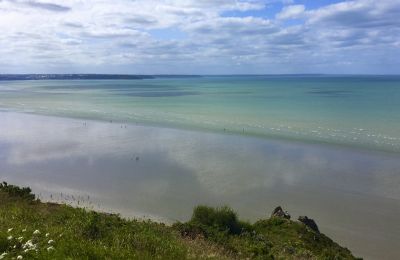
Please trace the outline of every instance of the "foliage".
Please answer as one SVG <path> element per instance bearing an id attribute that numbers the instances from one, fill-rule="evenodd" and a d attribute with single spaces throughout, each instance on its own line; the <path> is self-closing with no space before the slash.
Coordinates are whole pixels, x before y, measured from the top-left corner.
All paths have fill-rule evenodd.
<path id="1" fill-rule="evenodd" d="M 32 201 L 33 200 L 35 199 L 35 195 L 31 193 L 31 189 L 29 187 L 25 187 L 21 188 L 17 186 L 13 185 L 10 185 L 6 182 L 2 182 L 4 183 L 0 183 L 0 191 L 7 193 L 12 197 L 17 197 Z"/>
<path id="2" fill-rule="evenodd" d="M 185 223 L 176 223 L 172 226 L 168 226 L 148 220 L 126 220 L 117 215 L 90 211 L 80 208 L 73 208 L 69 206 L 50 203 L 43 203 L 38 200 L 34 201 L 34 196 L 29 188 L 21 188 L 3 183 L 0 187 L 0 259 L 12 259 L 21 256 L 25 259 L 195 259 L 250 259 L 354 259 L 349 250 L 341 247 L 324 235 L 315 232 L 308 228 L 302 223 L 280 218 L 272 218 L 258 221 L 252 224 L 239 220 L 236 213 L 228 207 L 215 208 L 204 206 L 195 207 L 191 220 Z"/>
<path id="3" fill-rule="evenodd" d="M 250 228 L 250 225 L 247 225 L 243 222 L 239 221 L 236 213 L 230 208 L 226 206 L 219 208 L 214 208 L 202 205 L 195 207 L 192 218 L 190 222 L 209 227 L 211 227 L 219 231 L 226 232 L 230 234 L 241 234 L 246 228 Z"/>

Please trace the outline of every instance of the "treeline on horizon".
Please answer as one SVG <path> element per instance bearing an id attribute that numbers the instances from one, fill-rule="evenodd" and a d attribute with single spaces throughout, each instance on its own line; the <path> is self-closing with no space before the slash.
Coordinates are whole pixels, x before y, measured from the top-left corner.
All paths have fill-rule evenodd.
<path id="1" fill-rule="evenodd" d="M 119 79 L 144 79 L 165 78 L 179 78 L 198 77 L 202 77 L 198 75 L 141 75 L 119 74 L 0 74 L 0 81 L 15 80 L 103 80 L 108 79 L 112 80 Z"/>

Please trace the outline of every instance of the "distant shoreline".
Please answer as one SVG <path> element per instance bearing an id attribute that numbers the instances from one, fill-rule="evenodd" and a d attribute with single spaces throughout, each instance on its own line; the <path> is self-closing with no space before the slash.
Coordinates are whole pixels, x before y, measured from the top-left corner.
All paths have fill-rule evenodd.
<path id="1" fill-rule="evenodd" d="M 119 74 L 0 74 L 0 81 L 7 81 L 30 80 L 139 80 L 144 79 L 167 78 L 180 78 L 197 77 L 201 77 L 197 75 L 141 75 Z"/>
<path id="2" fill-rule="evenodd" d="M 291 78 L 304 77 L 352 77 L 356 76 L 363 77 L 400 77 L 400 75 L 392 74 L 329 74 L 321 73 L 299 74 L 214 74 L 210 75 L 206 74 L 106 74 L 90 73 L 54 74 L 37 73 L 29 74 L 0 74 L 0 81 L 8 81 L 31 80 L 133 80 L 152 79 L 181 78 L 190 78 L 213 77 L 269 77 L 273 78 L 278 77 L 287 77 Z"/>

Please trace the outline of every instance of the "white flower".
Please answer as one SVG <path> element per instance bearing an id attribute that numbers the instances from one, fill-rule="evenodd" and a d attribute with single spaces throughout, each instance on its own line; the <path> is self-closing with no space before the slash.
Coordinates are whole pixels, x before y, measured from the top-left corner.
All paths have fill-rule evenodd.
<path id="1" fill-rule="evenodd" d="M 23 259 L 23 256 L 22 255 L 18 255 L 17 258 L 18 259 Z"/>
<path id="2" fill-rule="evenodd" d="M 47 237 L 51 234 L 47 233 L 46 232 L 45 237 Z"/>
<path id="3" fill-rule="evenodd" d="M 47 251 L 50 251 L 55 250 L 53 246 L 51 246 L 47 248 Z"/>
<path id="4" fill-rule="evenodd" d="M 7 240 L 12 240 L 13 239 L 13 235 L 12 237 L 11 235 L 7 237 Z"/>
<path id="5" fill-rule="evenodd" d="M 33 244 L 32 240 L 28 240 L 25 244 L 22 245 L 22 248 L 25 249 L 36 249 L 36 245 L 34 244 Z"/>
<path id="6" fill-rule="evenodd" d="M 22 232 L 26 232 L 26 228 L 22 230 Z"/>
<path id="7" fill-rule="evenodd" d="M 5 252 L 4 252 L 0 255 L 0 259 L 6 258 L 4 257 L 7 256 L 7 253 Z"/>
<path id="8" fill-rule="evenodd" d="M 8 233 L 12 231 L 13 229 L 14 228 L 9 228 L 7 231 Z"/>
<path id="9" fill-rule="evenodd" d="M 53 244 L 54 242 L 54 240 L 50 240 L 49 239 L 48 244 Z"/>
<path id="10" fill-rule="evenodd" d="M 20 242 L 23 240 L 23 237 L 21 236 L 16 239 Z"/>
<path id="11" fill-rule="evenodd" d="M 39 235 L 40 233 L 40 231 L 39 230 L 35 230 L 33 233 L 33 235 Z"/>

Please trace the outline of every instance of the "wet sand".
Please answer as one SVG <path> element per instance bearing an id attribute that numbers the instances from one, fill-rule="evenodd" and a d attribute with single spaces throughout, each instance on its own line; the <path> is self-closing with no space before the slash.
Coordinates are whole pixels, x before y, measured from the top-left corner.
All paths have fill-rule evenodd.
<path id="1" fill-rule="evenodd" d="M 349 247 L 355 255 L 370 259 L 395 259 L 400 257 L 397 244 L 400 239 L 400 154 L 369 151 L 342 147 L 264 139 L 242 136 L 170 129 L 136 125 L 41 116 L 0 111 L 0 179 L 12 183 L 29 186 L 44 199 L 69 202 L 103 210 L 119 212 L 128 217 L 149 217 L 166 221 L 185 220 L 189 218 L 193 207 L 198 204 L 221 205 L 228 204 L 237 211 L 241 217 L 252 221 L 268 216 L 275 206 L 281 205 L 295 217 L 305 215 L 315 219 L 321 231 L 342 245 Z"/>

